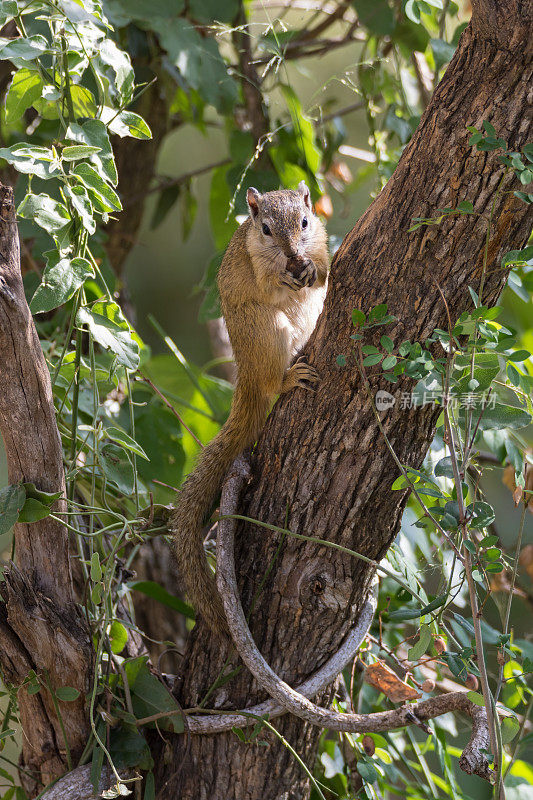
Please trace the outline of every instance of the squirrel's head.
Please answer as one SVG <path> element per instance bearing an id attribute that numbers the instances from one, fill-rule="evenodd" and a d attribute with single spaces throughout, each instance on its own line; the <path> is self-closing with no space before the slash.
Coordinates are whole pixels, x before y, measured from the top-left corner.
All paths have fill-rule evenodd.
<path id="1" fill-rule="evenodd" d="M 258 237 L 265 249 L 277 249 L 288 258 L 304 254 L 307 245 L 311 240 L 316 221 L 312 208 L 309 189 L 303 180 L 296 190 L 282 190 L 267 192 L 263 194 L 253 187 L 247 189 L 247 201 L 252 222 Z"/>

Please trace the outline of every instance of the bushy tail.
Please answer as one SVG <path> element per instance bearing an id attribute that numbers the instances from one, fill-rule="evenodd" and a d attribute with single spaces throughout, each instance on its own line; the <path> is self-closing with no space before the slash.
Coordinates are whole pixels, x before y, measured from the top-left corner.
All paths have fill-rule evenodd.
<path id="1" fill-rule="evenodd" d="M 247 447 L 255 441 L 264 423 L 269 407 L 269 398 L 258 394 L 256 387 L 244 387 L 238 383 L 234 395 L 231 410 L 228 419 L 217 435 L 202 451 L 197 467 L 186 479 L 177 497 L 177 505 L 171 517 L 171 526 L 175 539 L 175 549 L 180 575 L 184 581 L 188 597 L 197 611 L 215 633 L 221 634 L 228 630 L 221 600 L 204 552 L 202 526 L 219 492 L 226 474 L 234 459 Z"/>

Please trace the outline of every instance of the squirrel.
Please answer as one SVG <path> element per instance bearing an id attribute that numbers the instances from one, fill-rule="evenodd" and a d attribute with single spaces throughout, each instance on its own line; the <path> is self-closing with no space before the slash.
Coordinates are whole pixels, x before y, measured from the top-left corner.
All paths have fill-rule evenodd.
<path id="1" fill-rule="evenodd" d="M 188 597 L 214 633 L 221 636 L 228 631 L 222 602 L 204 552 L 202 528 L 234 459 L 244 450 L 254 444 L 264 424 L 274 397 L 297 387 L 312 389 L 318 378 L 315 369 L 300 359 L 290 366 L 291 362 L 308 340 L 322 309 L 327 286 L 329 259 L 327 236 L 323 223 L 313 213 L 309 190 L 303 180 L 296 190 L 276 190 L 262 194 L 252 186 L 246 191 L 249 217 L 234 233 L 222 261 L 218 277 L 221 305 L 237 367 L 237 379 L 229 417 L 217 435 L 202 451 L 196 468 L 186 479 L 180 490 L 170 518 L 170 526 L 175 538 L 175 554 Z"/>

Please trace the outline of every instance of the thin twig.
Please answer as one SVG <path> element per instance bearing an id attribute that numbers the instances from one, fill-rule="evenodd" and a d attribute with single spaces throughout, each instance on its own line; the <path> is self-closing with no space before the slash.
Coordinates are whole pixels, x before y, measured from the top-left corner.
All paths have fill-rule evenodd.
<path id="1" fill-rule="evenodd" d="M 174 178 L 161 177 L 155 185 L 139 193 L 129 197 L 124 204 L 125 208 L 144 200 L 147 195 L 172 187 L 181 185 L 196 177 L 200 176 L 217 168 L 231 163 L 231 158 L 225 158 L 187 172 L 180 175 Z"/>

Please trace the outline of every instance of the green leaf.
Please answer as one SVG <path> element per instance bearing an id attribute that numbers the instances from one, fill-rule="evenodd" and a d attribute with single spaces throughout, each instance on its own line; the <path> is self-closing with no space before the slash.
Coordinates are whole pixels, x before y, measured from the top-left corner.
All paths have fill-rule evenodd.
<path id="1" fill-rule="evenodd" d="M 18 215 L 23 218 L 31 220 L 52 235 L 59 235 L 66 227 L 70 222 L 70 216 L 66 207 L 45 194 L 33 195 L 35 194 L 27 194 L 18 209 Z"/>
<path id="2" fill-rule="evenodd" d="M 531 420 L 531 416 L 524 409 L 499 403 L 495 403 L 493 407 L 490 403 L 484 411 L 479 426 L 479 430 L 501 430 L 506 428 L 517 429 L 523 428 L 530 424 Z M 481 406 L 476 406 L 473 410 L 473 418 L 476 422 L 482 410 Z M 459 414 L 460 421 L 464 424 L 465 409 L 461 406 Z"/>
<path id="3" fill-rule="evenodd" d="M 352 4 L 356 10 L 358 18 L 362 25 L 366 27 L 370 32 L 379 36 L 385 36 L 391 34 L 395 27 L 395 20 L 393 11 L 386 0 L 352 0 Z"/>
<path id="4" fill-rule="evenodd" d="M 110 642 L 112 652 L 117 655 L 121 653 L 126 645 L 128 640 L 128 632 L 125 626 L 117 620 L 116 620 L 111 623 L 108 631 L 108 635 Z"/>
<path id="5" fill-rule="evenodd" d="M 420 629 L 420 633 L 418 641 L 408 650 L 408 659 L 411 661 L 418 661 L 426 652 L 432 640 L 431 629 L 429 625 L 422 625 Z"/>
<path id="6" fill-rule="evenodd" d="M 5 98 L 6 120 L 6 124 L 22 123 L 24 113 L 41 95 L 43 84 L 38 72 L 30 70 L 26 68 L 21 68 L 14 75 Z"/>
<path id="7" fill-rule="evenodd" d="M 112 4 L 113 16 L 119 15 L 122 24 L 130 20 L 136 20 L 141 22 L 152 23 L 154 19 L 159 18 L 167 21 L 174 18 L 184 10 L 185 4 L 185 0 L 150 0 L 149 4 L 144 0 L 113 0 Z"/>
<path id="8" fill-rule="evenodd" d="M 33 498 L 27 498 L 21 511 L 18 518 L 18 522 L 30 524 L 40 520 L 50 515 L 51 511 L 49 506 Z"/>
<path id="9" fill-rule="evenodd" d="M 83 163 L 76 166 L 71 174 L 81 181 L 88 190 L 90 195 L 96 202 L 97 207 L 99 211 L 119 211 L 123 208 L 121 202 L 117 194 L 102 177 L 95 168 L 86 163 Z"/>
<path id="10" fill-rule="evenodd" d="M 90 162 L 94 164 L 99 173 L 104 180 L 108 180 L 114 187 L 118 181 L 117 171 L 109 138 L 105 124 L 100 120 L 89 120 L 82 125 L 76 124 L 71 124 L 66 133 L 66 138 L 72 141 L 80 142 L 90 146 L 99 147 L 99 152 L 92 154 L 89 158 Z"/>
<path id="11" fill-rule="evenodd" d="M 195 20 L 205 24 L 209 24 L 215 21 L 230 23 L 234 21 L 239 9 L 239 0 L 225 0 L 221 4 L 220 0 L 189 0 L 188 6 L 191 15 Z"/>
<path id="12" fill-rule="evenodd" d="M 362 310 L 358 309 L 352 309 L 352 322 L 354 326 L 366 323 L 366 314 Z"/>
<path id="13" fill-rule="evenodd" d="M 97 110 L 97 104 L 91 91 L 85 87 L 80 85 L 75 84 L 71 86 L 71 95 L 75 117 L 78 118 L 90 118 L 96 116 Z"/>
<path id="14" fill-rule="evenodd" d="M 157 203 L 152 216 L 150 224 L 151 229 L 157 228 L 164 220 L 179 198 L 180 192 L 180 186 L 178 185 L 164 187 L 159 194 Z"/>
<path id="15" fill-rule="evenodd" d="M 313 125 L 309 119 L 305 116 L 301 102 L 292 87 L 282 84 L 281 89 L 291 117 L 296 137 L 298 147 L 312 175 L 318 171 L 321 159 L 321 154 L 319 149 L 315 143 L 315 130 Z"/>
<path id="16" fill-rule="evenodd" d="M 357 771 L 362 779 L 369 783 L 374 783 L 379 779 L 379 775 L 376 769 L 370 760 L 360 758 L 357 762 Z"/>
<path id="17" fill-rule="evenodd" d="M 392 340 L 389 336 L 384 335 L 380 337 L 380 342 L 382 346 L 388 353 L 392 353 L 392 352 L 394 348 L 394 344 Z"/>
<path id="18" fill-rule="evenodd" d="M 107 123 L 109 130 L 121 137 L 131 137 L 139 139 L 151 139 L 152 135 L 149 127 L 142 117 L 134 112 L 124 111 L 118 114 L 112 109 L 106 107 L 103 119 L 107 119 Z"/>
<path id="19" fill-rule="evenodd" d="M 371 309 L 368 316 L 368 321 L 371 323 L 378 322 L 384 318 L 386 314 L 388 309 L 387 304 L 383 303 L 379 304 Z"/>
<path id="20" fill-rule="evenodd" d="M 364 366 L 373 366 L 381 362 L 382 356 L 379 352 L 378 354 L 376 354 L 370 355 L 364 358 L 363 363 Z"/>
<path id="21" fill-rule="evenodd" d="M 78 213 L 84 228 L 92 235 L 96 229 L 96 223 L 93 217 L 93 208 L 88 195 L 84 187 L 79 184 L 74 186 L 65 186 L 63 190 L 65 194 L 70 200 L 74 208 Z"/>
<path id="22" fill-rule="evenodd" d="M 485 567 L 486 572 L 491 573 L 500 573 L 504 571 L 504 566 L 502 562 L 496 561 L 488 563 Z"/>
<path id="23" fill-rule="evenodd" d="M 425 615 L 435 610 L 446 603 L 447 595 L 439 595 L 432 601 L 421 609 L 404 607 L 394 611 L 389 612 L 389 619 L 394 620 L 401 620 L 414 619 Z"/>
<path id="24" fill-rule="evenodd" d="M 493 508 L 489 503 L 482 501 L 477 501 L 467 507 L 467 510 L 472 516 L 469 523 L 472 528 L 482 528 L 491 524 L 495 518 L 495 513 Z"/>
<path id="25" fill-rule="evenodd" d="M 82 144 L 80 145 L 66 146 L 61 152 L 61 158 L 65 161 L 74 161 L 84 159 L 95 153 L 102 151 L 100 147 Z"/>
<path id="26" fill-rule="evenodd" d="M 30 308 L 33 314 L 48 312 L 68 301 L 89 277 L 94 277 L 94 272 L 92 267 L 86 259 L 78 257 L 72 259 L 64 258 L 54 263 L 58 254 L 50 253 L 49 262 L 44 272 L 42 282 L 36 290 L 30 303 Z"/>
<path id="27" fill-rule="evenodd" d="M 406 0 L 405 7 L 405 12 L 406 16 L 416 24 L 420 23 L 421 16 L 420 15 L 420 8 L 419 3 L 415 0 Z"/>
<path id="28" fill-rule="evenodd" d="M 444 457 L 436 464 L 434 472 L 435 476 L 442 477 L 453 478 L 453 473 L 451 457 Z"/>
<path id="29" fill-rule="evenodd" d="M 111 443 L 100 443 L 98 450 L 97 459 L 100 467 L 108 480 L 115 484 L 122 493 L 128 496 L 132 494 L 134 487 L 134 476 L 132 464 L 127 455 L 123 449 Z"/>
<path id="30" fill-rule="evenodd" d="M 485 702 L 482 694 L 474 691 L 469 691 L 467 694 L 468 699 L 473 703 L 481 707 L 485 707 Z"/>
<path id="31" fill-rule="evenodd" d="M 123 725 L 119 728 L 111 731 L 110 751 L 114 766 L 120 770 L 129 769 L 136 767 L 140 769 L 150 769 L 153 765 L 153 761 L 150 755 L 150 750 L 144 737 L 140 731 L 133 726 L 129 725 Z M 117 797 L 115 793 L 112 797 Z M 100 795 L 104 798 L 105 794 Z"/>
<path id="32" fill-rule="evenodd" d="M 183 240 L 186 241 L 189 237 L 196 215 L 198 204 L 196 197 L 191 191 L 190 182 L 188 182 L 181 196 L 181 200 L 183 235 Z"/>
<path id="33" fill-rule="evenodd" d="M 99 554 L 98 552 L 94 552 L 91 558 L 90 575 L 92 581 L 96 582 L 102 580 L 102 571 Z"/>
<path id="34" fill-rule="evenodd" d="M 436 68 L 439 69 L 451 60 L 454 54 L 456 48 L 451 44 L 441 39 L 431 39 L 431 50 L 432 50 Z"/>
<path id="35" fill-rule="evenodd" d="M 91 599 L 94 604 L 97 605 L 101 604 L 102 600 L 103 592 L 103 583 L 96 583 L 93 587 L 91 591 Z"/>
<path id="36" fill-rule="evenodd" d="M 176 611 L 193 620 L 195 619 L 195 614 L 193 608 L 187 604 L 177 596 L 171 594 L 159 584 L 153 581 L 136 581 L 128 584 L 129 588 L 139 592 Z"/>
<path id="37" fill-rule="evenodd" d="M 0 4 L 0 25 L 4 25 L 8 20 L 13 18 L 17 16 L 20 12 L 16 0 L 3 0 Z"/>
<path id="38" fill-rule="evenodd" d="M 397 359 L 395 356 L 391 355 L 385 358 L 382 363 L 382 369 L 384 370 L 388 370 L 394 367 L 397 363 Z"/>
<path id="39" fill-rule="evenodd" d="M 415 23 L 409 19 L 404 19 L 402 22 L 398 23 L 394 31 L 393 39 L 399 43 L 404 54 L 411 54 L 412 51 L 424 52 L 429 42 L 429 35 L 423 26 Z"/>
<path id="40" fill-rule="evenodd" d="M 19 60 L 26 61 L 31 61 L 40 57 L 49 50 L 47 40 L 42 36 L 38 34 L 27 38 L 22 37 L 14 39 L 0 37 L 0 60 L 11 61 L 15 61 Z"/>
<path id="41" fill-rule="evenodd" d="M 224 251 L 229 242 L 238 225 L 233 216 L 228 217 L 231 194 L 226 180 L 226 176 L 229 168 L 226 164 L 213 170 L 211 181 L 211 186 L 209 200 L 209 211 L 211 227 L 217 250 Z M 215 264 L 215 258 L 212 259 L 212 264 Z"/>
<path id="42" fill-rule="evenodd" d="M 156 796 L 155 791 L 155 780 L 153 772 L 150 772 L 146 774 L 144 781 L 145 787 L 143 798 L 143 800 L 155 800 Z"/>
<path id="43" fill-rule="evenodd" d="M 467 671 L 464 661 L 456 653 L 446 652 L 441 654 L 441 658 L 447 662 L 449 668 L 454 676 L 462 679 L 462 680 L 466 679 Z"/>
<path id="44" fill-rule="evenodd" d="M 420 615 L 422 616 L 435 610 L 445 604 L 447 599 L 447 595 L 439 595 L 435 599 L 421 609 Z"/>
<path id="45" fill-rule="evenodd" d="M 149 456 L 150 461 L 139 460 L 137 464 L 138 473 L 142 480 L 146 482 L 157 480 L 164 482 L 172 486 L 179 486 L 181 482 L 185 460 L 185 454 L 183 444 L 183 434 L 178 421 L 169 409 L 162 405 L 158 398 L 152 398 L 147 405 L 136 410 L 135 436 L 138 443 Z"/>
<path id="46" fill-rule="evenodd" d="M 44 180 L 47 180 L 58 176 L 60 173 L 58 161 L 54 157 L 52 150 L 44 147 L 33 145 L 28 145 L 20 142 L 7 148 L 0 148 L 0 158 L 4 159 L 16 169 L 19 173 L 33 175 Z"/>
<path id="47" fill-rule="evenodd" d="M 524 349 L 511 352 L 508 356 L 508 359 L 513 362 L 519 363 L 523 362 L 527 360 L 531 357 L 531 353 Z"/>
<path id="48" fill-rule="evenodd" d="M 399 609 L 389 612 L 388 615 L 389 620 L 400 621 L 420 618 L 420 610 L 411 608 L 404 607 L 404 608 Z"/>
<path id="49" fill-rule="evenodd" d="M 137 719 L 143 718 L 159 712 L 174 712 L 167 718 L 159 719 L 157 724 L 164 730 L 172 730 L 177 733 L 183 732 L 184 726 L 180 708 L 168 689 L 149 671 L 145 664 L 139 671 L 132 689 L 132 701 L 135 715 Z"/>
<path id="50" fill-rule="evenodd" d="M 237 101 L 238 96 L 237 87 L 234 79 L 228 72 L 226 64 L 220 53 L 217 42 L 214 37 L 202 37 L 188 19 L 177 18 L 169 22 L 165 20 L 153 20 L 150 27 L 158 33 L 161 46 L 167 51 L 169 61 L 178 70 L 180 78 L 178 82 L 185 82 L 189 87 L 197 91 L 208 104 L 213 105 L 220 113 L 229 112 Z"/>
<path id="51" fill-rule="evenodd" d="M 26 494 L 24 487 L 20 485 L 10 485 L 0 489 L 0 535 L 7 533 L 17 521 L 20 512 L 25 504 Z"/>
<path id="52" fill-rule="evenodd" d="M 520 725 L 518 721 L 515 717 L 509 716 L 505 716 L 501 722 L 501 726 L 502 742 L 505 745 L 512 741 L 520 730 Z"/>
<path id="53" fill-rule="evenodd" d="M 139 345 L 133 338 L 130 330 L 118 306 L 112 303 L 98 304 L 106 314 L 101 314 L 87 308 L 82 308 L 78 311 L 77 320 L 78 325 L 86 325 L 96 342 L 106 350 L 111 350 L 116 356 L 119 363 L 132 371 L 139 367 Z"/>
<path id="54" fill-rule="evenodd" d="M 130 451 L 135 453 L 148 461 L 150 460 L 141 446 L 130 436 L 125 432 L 118 428 L 114 427 L 108 427 L 104 429 L 107 436 L 110 439 L 121 444 L 125 448 Z"/>
<path id="55" fill-rule="evenodd" d="M 119 101 L 117 105 L 127 105 L 132 99 L 133 95 L 135 78 L 129 54 L 120 49 L 110 37 L 106 37 L 99 45 L 97 59 L 101 64 L 101 70 L 109 81 L 111 89 L 111 94 Z"/>
<path id="56" fill-rule="evenodd" d="M 22 483 L 26 493 L 26 497 L 31 497 L 50 507 L 54 504 L 55 501 L 61 497 L 63 493 L 61 491 L 55 492 L 47 492 L 37 489 L 34 483 Z"/>
<path id="57" fill-rule="evenodd" d="M 65 702 L 71 702 L 76 700 L 80 695 L 80 691 L 73 687 L 66 686 L 64 687 L 59 687 L 55 692 L 57 698 Z"/>
<path id="58" fill-rule="evenodd" d="M 391 490 L 396 491 L 407 488 L 410 484 L 409 482 L 403 474 L 402 474 L 396 478 L 391 487 Z"/>

